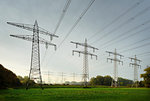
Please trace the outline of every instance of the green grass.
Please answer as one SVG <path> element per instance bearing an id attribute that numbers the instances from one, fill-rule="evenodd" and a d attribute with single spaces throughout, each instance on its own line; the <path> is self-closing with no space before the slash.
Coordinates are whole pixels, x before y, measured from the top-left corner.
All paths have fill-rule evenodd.
<path id="1" fill-rule="evenodd" d="M 150 89 L 144 88 L 84 88 L 86 89 L 82 88 L 47 88 L 43 90 L 42 90 L 38 88 L 33 88 L 28 90 L 22 89 L 16 89 L 0 90 L 0 101 L 148 101 L 150 98 Z"/>

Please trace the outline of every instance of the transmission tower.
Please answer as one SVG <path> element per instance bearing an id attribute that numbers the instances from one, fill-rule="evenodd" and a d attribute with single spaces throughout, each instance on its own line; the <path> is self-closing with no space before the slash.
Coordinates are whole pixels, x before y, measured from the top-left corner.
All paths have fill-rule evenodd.
<path id="1" fill-rule="evenodd" d="M 37 21 L 35 21 L 34 25 L 27 24 L 17 23 L 8 22 L 6 23 L 23 29 L 25 29 L 31 31 L 33 31 L 33 35 L 10 35 L 10 36 L 18 38 L 29 41 L 32 41 L 32 46 L 31 61 L 29 76 L 28 83 L 27 81 L 26 89 L 30 88 L 29 87 L 29 81 L 32 80 L 33 80 L 40 84 L 40 85 L 43 90 L 42 84 L 42 80 L 40 66 L 40 48 L 39 43 L 47 45 L 46 46 L 47 49 L 49 44 L 50 45 L 51 45 L 55 47 L 55 51 L 56 49 L 56 45 L 40 37 L 39 34 L 41 34 L 45 35 L 50 36 L 50 40 L 51 39 L 54 37 L 59 37 L 55 35 L 40 27 L 38 25 Z"/>
<path id="2" fill-rule="evenodd" d="M 122 55 L 118 53 L 117 54 L 116 48 L 114 52 L 105 51 L 110 54 L 109 55 L 109 57 L 111 53 L 112 54 L 114 55 L 114 58 L 107 58 L 107 63 L 109 59 L 110 61 L 111 59 L 111 64 L 113 60 L 114 62 L 114 76 L 112 80 L 111 86 L 113 87 L 117 87 L 118 85 L 118 70 L 117 63 L 118 61 L 120 65 L 121 62 L 123 66 L 123 61 L 120 60 L 116 57 L 119 56 L 121 60 L 122 57 L 124 56 Z"/>
<path id="3" fill-rule="evenodd" d="M 96 61 L 97 59 L 97 55 L 93 54 L 88 52 L 88 48 L 92 48 L 94 53 L 96 49 L 97 50 L 99 49 L 97 48 L 96 48 L 87 44 L 87 39 L 85 39 L 85 43 L 73 42 L 72 40 L 71 43 L 76 44 L 76 49 L 78 46 L 79 45 L 84 47 L 84 51 L 73 50 L 72 53 L 73 56 L 75 51 L 76 52 L 79 53 L 79 57 L 80 55 L 80 53 L 84 55 L 83 60 L 83 76 L 82 74 L 83 84 L 86 88 L 87 86 L 87 85 L 89 77 L 88 61 L 88 55 L 90 55 L 92 60 L 92 56 L 94 56 L 96 57 Z"/>
<path id="4" fill-rule="evenodd" d="M 76 73 L 72 73 L 71 75 L 72 79 L 72 81 L 76 81 L 75 80 L 77 74 Z"/>
<path id="5" fill-rule="evenodd" d="M 50 80 L 50 76 L 51 76 L 53 72 L 47 71 L 45 75 L 47 75 L 48 84 L 51 84 Z"/>
<path id="6" fill-rule="evenodd" d="M 133 60 L 135 62 L 133 63 L 128 64 L 131 66 L 131 64 L 134 68 L 134 84 L 132 86 L 136 85 L 135 86 L 137 89 L 138 85 L 138 68 L 142 66 L 137 63 L 138 61 L 140 64 L 141 60 L 137 59 L 136 54 L 134 58 L 130 58 L 132 63 Z"/>
<path id="7" fill-rule="evenodd" d="M 66 73 L 62 72 L 58 75 L 61 76 L 61 83 L 63 84 L 65 82 L 65 78 L 64 78 L 66 75 Z"/>
<path id="8" fill-rule="evenodd" d="M 48 71 L 48 75 L 47 73 L 48 77 L 48 84 L 50 84 L 50 73 L 52 73 Z"/>

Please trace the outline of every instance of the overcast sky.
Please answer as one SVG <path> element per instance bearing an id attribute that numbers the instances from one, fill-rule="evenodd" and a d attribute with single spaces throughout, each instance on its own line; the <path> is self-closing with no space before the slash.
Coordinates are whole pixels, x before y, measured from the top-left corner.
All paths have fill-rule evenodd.
<path id="1" fill-rule="evenodd" d="M 129 67 L 129 63 L 131 62 L 127 57 L 132 57 L 137 54 L 137 58 L 142 60 L 141 65 L 141 69 L 139 69 L 139 74 L 138 76 L 140 80 L 140 75 L 149 63 L 150 54 L 140 55 L 141 53 L 150 52 L 150 47 L 148 38 L 150 38 L 150 0 L 95 0 L 92 6 L 91 6 L 83 17 L 58 49 L 56 52 L 51 46 L 46 50 L 44 45 L 40 45 L 41 63 L 41 67 L 43 78 L 46 82 L 47 79 L 46 72 L 50 71 L 52 75 L 51 82 L 61 82 L 60 73 L 62 72 L 66 73 L 65 80 L 72 80 L 71 73 L 78 73 L 77 79 L 81 81 L 81 76 L 83 64 L 83 56 L 79 57 L 77 53 L 72 57 L 72 50 L 83 50 L 83 46 L 76 49 L 75 45 L 71 44 L 70 41 L 74 41 L 83 43 L 86 37 L 88 39 L 88 43 L 100 49 L 93 54 L 98 54 L 98 60 L 92 59 L 89 56 L 89 73 L 91 78 L 97 75 L 101 75 L 103 76 L 108 75 L 113 76 L 113 63 L 109 62 L 107 64 L 107 57 L 111 58 L 105 51 L 111 51 L 113 52 L 116 47 L 117 52 L 125 56 L 121 61 L 124 61 L 124 65 L 118 65 L 118 76 L 124 78 L 133 79 L 133 67 Z M 31 42 L 26 41 L 8 36 L 11 34 L 28 35 L 32 35 L 32 32 L 19 28 L 9 25 L 5 22 L 12 22 L 30 24 L 34 24 L 35 20 L 37 20 L 39 26 L 49 31 L 50 32 L 54 32 L 59 19 L 66 2 L 66 0 L 0 0 L 0 63 L 5 67 L 11 70 L 18 75 L 24 76 L 29 74 L 31 55 Z M 60 37 L 55 39 L 51 42 L 58 45 L 61 43 L 65 36 L 84 10 L 89 4 L 90 0 L 72 0 L 70 5 L 56 33 Z M 50 39 L 46 37 L 47 41 Z M 89 49 L 90 53 L 93 51 Z"/>

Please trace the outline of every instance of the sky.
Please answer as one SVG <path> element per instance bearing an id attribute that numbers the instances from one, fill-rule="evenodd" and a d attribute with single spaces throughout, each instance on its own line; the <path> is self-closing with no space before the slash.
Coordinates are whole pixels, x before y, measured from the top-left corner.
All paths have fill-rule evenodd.
<path id="1" fill-rule="evenodd" d="M 71 0 L 69 7 L 56 33 L 60 38 L 54 38 L 52 42 L 59 46 L 60 45 L 56 52 L 51 45 L 47 50 L 44 45 L 40 45 L 41 68 L 43 80 L 47 83 L 47 72 L 50 71 L 50 79 L 52 83 L 57 83 L 61 82 L 61 76 L 62 71 L 65 75 L 64 77 L 65 81 L 73 81 L 72 73 L 76 73 L 76 80 L 80 82 L 82 73 L 83 63 L 83 54 L 79 58 L 77 53 L 72 57 L 72 50 L 78 50 L 83 51 L 83 47 L 76 48 L 75 45 L 71 44 L 70 41 L 80 42 L 83 43 L 86 37 L 89 44 L 100 49 L 93 54 L 98 55 L 98 60 L 94 59 L 88 58 L 89 68 L 89 73 L 90 77 L 94 77 L 98 75 L 102 75 L 103 76 L 108 75 L 113 76 L 113 72 L 114 64 L 109 61 L 107 63 L 107 58 L 113 58 L 113 54 L 109 57 L 109 54 L 105 52 L 108 51 L 114 52 L 116 47 L 118 53 L 125 57 L 120 60 L 124 61 L 123 66 L 118 64 L 118 76 L 121 77 L 133 80 L 133 67 L 129 67 L 129 63 L 131 63 L 129 57 L 134 57 L 136 54 L 138 59 L 143 61 L 139 64 L 142 66 L 138 70 L 138 77 L 141 81 L 140 74 L 144 73 L 144 69 L 149 65 L 150 65 L 149 61 L 150 55 L 146 52 L 150 52 L 150 28 L 149 30 L 150 24 L 150 0 L 96 0 L 91 6 L 82 18 L 70 33 L 69 32 L 71 28 L 75 23 L 80 16 L 82 12 L 86 9 L 90 1 L 91 0 Z M 33 33 L 29 31 L 9 25 L 6 22 L 22 23 L 27 24 L 34 24 L 35 20 L 37 20 L 39 26 L 53 33 L 59 20 L 67 0 L 0 0 L 0 63 L 5 67 L 11 70 L 18 75 L 25 76 L 29 74 L 31 55 L 31 49 L 32 43 L 30 42 L 8 36 L 11 34 L 24 35 L 32 35 Z M 68 32 L 69 34 L 63 43 L 61 43 L 64 39 Z M 49 37 L 44 36 L 45 39 L 49 40 Z M 92 53 L 92 48 L 87 50 Z"/>

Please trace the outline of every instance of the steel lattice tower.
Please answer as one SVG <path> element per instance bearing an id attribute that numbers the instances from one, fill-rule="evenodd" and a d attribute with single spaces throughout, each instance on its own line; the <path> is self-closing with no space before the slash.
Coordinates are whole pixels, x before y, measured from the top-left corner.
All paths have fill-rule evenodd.
<path id="1" fill-rule="evenodd" d="M 61 82 L 62 84 L 65 83 L 65 79 L 64 76 L 65 78 L 65 73 L 63 72 L 62 71 L 60 75 L 61 77 Z"/>
<path id="2" fill-rule="evenodd" d="M 141 60 L 137 59 L 136 54 L 134 58 L 130 58 L 132 63 L 132 59 L 133 61 L 134 59 L 134 63 L 133 63 L 128 64 L 134 66 L 134 84 L 132 86 L 136 85 L 135 86 L 137 89 L 138 85 L 138 68 L 142 66 L 137 63 L 138 61 L 140 64 Z"/>
<path id="3" fill-rule="evenodd" d="M 89 74 L 88 61 L 88 55 L 91 55 L 91 59 L 93 55 L 94 56 L 95 56 L 97 60 L 97 55 L 93 54 L 88 52 L 88 48 L 92 48 L 94 53 L 96 49 L 97 50 L 99 49 L 97 48 L 96 48 L 87 44 L 87 39 L 85 39 L 85 43 L 72 42 L 71 40 L 71 43 L 76 44 L 76 49 L 78 46 L 79 45 L 84 47 L 84 51 L 80 51 L 74 50 L 72 51 L 74 56 L 74 52 L 75 52 L 79 53 L 79 57 L 81 52 L 84 56 L 83 59 L 83 72 L 82 76 L 83 84 L 86 88 L 87 86 L 87 85 L 89 78 Z"/>
<path id="4" fill-rule="evenodd" d="M 40 56 L 39 41 L 39 31 L 37 21 L 36 21 L 34 25 L 33 32 L 32 48 L 31 59 L 30 71 L 29 75 L 29 79 L 34 79 L 38 80 L 40 84 L 42 84 L 42 80 L 40 68 Z M 28 89 L 28 84 L 30 83 L 27 83 L 27 87 Z M 42 85 L 41 86 L 42 88 Z"/>
<path id="5" fill-rule="evenodd" d="M 89 73 L 88 60 L 88 53 L 87 44 L 87 40 L 85 40 L 84 54 L 83 61 L 83 81 L 85 86 L 86 86 L 89 79 Z"/>
<path id="6" fill-rule="evenodd" d="M 23 39 L 28 41 L 32 41 L 32 46 L 31 61 L 29 76 L 29 77 L 26 88 L 27 90 L 29 87 L 29 82 L 30 80 L 34 80 L 38 83 L 39 83 L 42 89 L 43 89 L 42 84 L 42 80 L 40 66 L 40 48 L 39 43 L 47 45 L 46 46 L 47 49 L 49 44 L 50 45 L 51 45 L 55 47 L 56 50 L 56 45 L 51 43 L 48 41 L 40 37 L 39 38 L 39 34 L 42 34 L 50 36 L 51 40 L 53 36 L 54 37 L 59 37 L 57 36 L 53 34 L 52 34 L 44 29 L 39 27 L 37 22 L 36 20 L 34 25 L 25 24 L 17 23 L 8 22 L 6 23 L 20 28 L 21 28 L 31 31 L 33 31 L 33 35 L 10 35 L 10 36 Z"/>
<path id="7" fill-rule="evenodd" d="M 114 76 L 112 80 L 111 86 L 113 87 L 117 87 L 118 85 L 118 68 L 117 63 L 118 61 L 120 65 L 120 61 L 123 65 L 123 61 L 121 61 L 116 57 L 119 56 L 120 56 L 120 60 L 122 56 L 123 58 L 123 55 L 122 55 L 118 53 L 117 54 L 116 48 L 114 52 L 105 51 L 110 54 L 109 55 L 109 57 L 111 53 L 112 54 L 114 55 L 114 58 L 107 58 L 107 61 L 110 60 L 112 61 L 110 62 L 114 61 Z"/>
<path id="8" fill-rule="evenodd" d="M 48 85 L 52 83 L 51 82 L 50 76 L 51 76 L 53 72 L 47 71 L 46 72 L 45 70 L 44 75 L 47 75 L 47 83 Z"/>
<path id="9" fill-rule="evenodd" d="M 72 76 L 72 81 L 75 81 L 76 79 L 76 75 L 78 74 L 75 73 L 70 74 L 72 75 L 71 78 Z"/>

